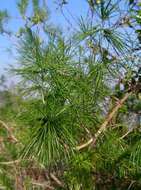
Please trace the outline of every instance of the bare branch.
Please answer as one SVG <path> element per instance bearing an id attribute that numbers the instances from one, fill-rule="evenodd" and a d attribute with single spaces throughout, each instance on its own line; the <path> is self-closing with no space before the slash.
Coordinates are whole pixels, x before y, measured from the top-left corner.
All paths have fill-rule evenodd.
<path id="1" fill-rule="evenodd" d="M 33 186 L 34 185 L 39 186 L 43 188 L 47 188 L 49 190 L 54 190 L 55 188 L 54 187 L 49 185 L 45 183 L 41 183 L 34 181 L 32 181 Z"/>
<path id="2" fill-rule="evenodd" d="M 117 111 L 121 108 L 124 103 L 132 93 L 133 92 L 129 92 L 128 94 L 127 92 L 121 100 L 120 99 L 118 103 L 107 116 L 105 120 L 102 124 L 99 129 L 96 133 L 93 138 L 90 139 L 85 143 L 76 147 L 76 150 L 80 150 L 87 147 L 93 143 L 95 143 L 98 138 L 101 134 L 102 133 L 108 128 L 107 126 L 108 124 L 111 120 Z"/>
<path id="3" fill-rule="evenodd" d="M 18 142 L 17 138 L 14 136 L 11 130 L 7 124 L 1 120 L 0 119 L 0 123 L 8 132 L 11 140 L 16 143 Z"/>
<path id="4" fill-rule="evenodd" d="M 50 176 L 53 181 L 55 181 L 56 184 L 61 187 L 64 187 L 63 183 L 52 173 L 50 173 Z"/>

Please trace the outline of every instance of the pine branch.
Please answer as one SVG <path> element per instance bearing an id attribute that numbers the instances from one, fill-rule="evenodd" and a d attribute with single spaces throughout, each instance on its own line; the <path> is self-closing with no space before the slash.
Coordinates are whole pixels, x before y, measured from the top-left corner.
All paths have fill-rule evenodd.
<path id="1" fill-rule="evenodd" d="M 76 147 L 76 150 L 80 150 L 87 147 L 93 143 L 94 143 L 95 145 L 96 141 L 101 134 L 102 133 L 109 127 L 107 126 L 108 124 L 111 120 L 115 114 L 122 106 L 128 98 L 132 93 L 133 92 L 128 92 L 130 93 L 126 93 L 124 96 L 112 110 L 107 116 L 105 120 L 102 124 L 99 129 L 96 133 L 93 138 L 90 139 L 85 143 Z"/>

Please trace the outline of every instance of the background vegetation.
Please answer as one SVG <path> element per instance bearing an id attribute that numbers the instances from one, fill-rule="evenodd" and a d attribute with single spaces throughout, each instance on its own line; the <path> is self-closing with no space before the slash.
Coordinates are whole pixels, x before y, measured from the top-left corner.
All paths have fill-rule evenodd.
<path id="1" fill-rule="evenodd" d="M 9 13 L 5 10 L 0 10 L 0 29 L 1 35 L 12 36 L 17 38 L 18 43 L 15 48 L 17 64 L 10 67 L 9 72 L 18 77 L 16 85 L 8 88 L 5 76 L 1 75 L 0 82 L 0 181 L 0 189 L 13 190 L 38 190 L 42 189 L 91 190 L 141 189 L 141 83 L 141 66 L 140 62 L 141 38 L 141 2 L 132 0 L 105 0 L 86 0 L 89 8 L 86 16 L 77 18 L 77 25 L 71 35 L 68 35 L 58 27 L 51 24 L 49 19 L 51 15 L 47 2 L 43 0 L 18 0 L 17 7 L 22 19 L 23 25 L 16 34 L 8 29 L 8 24 L 11 20 Z M 70 1 L 58 0 L 56 5 L 69 24 L 71 24 L 72 19 L 76 19 L 75 15 L 68 19 L 63 12 Z"/>

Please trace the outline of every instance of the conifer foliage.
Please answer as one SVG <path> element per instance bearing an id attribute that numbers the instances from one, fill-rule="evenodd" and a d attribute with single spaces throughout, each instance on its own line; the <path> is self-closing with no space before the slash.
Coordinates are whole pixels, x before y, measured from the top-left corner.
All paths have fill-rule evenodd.
<path id="1" fill-rule="evenodd" d="M 140 133 L 141 121 L 141 76 L 140 53 L 141 47 L 140 32 L 141 24 L 140 13 L 141 5 L 138 1 L 92 0 L 86 0 L 85 2 L 88 9 L 88 14 L 77 18 L 77 23 L 76 30 L 69 35 L 64 31 L 50 23 L 50 18 L 48 2 L 41 0 L 19 0 L 16 5 L 22 20 L 23 25 L 16 34 L 8 31 L 5 27 L 5 23 L 10 17 L 7 11 L 0 10 L 0 30 L 1 34 L 8 34 L 17 38 L 16 55 L 16 64 L 9 68 L 13 75 L 17 76 L 18 80 L 12 88 L 8 87 L 4 76 L 1 77 L 0 84 L 1 89 L 0 96 L 0 189 L 15 190 L 53 189 L 76 190 L 86 190 L 141 189 L 141 183 L 140 179 L 141 171 L 141 137 Z M 64 17 L 69 26 L 76 16 L 68 17 L 64 13 L 71 1 L 63 1 L 57 0 L 55 5 L 60 11 L 60 15 Z"/>

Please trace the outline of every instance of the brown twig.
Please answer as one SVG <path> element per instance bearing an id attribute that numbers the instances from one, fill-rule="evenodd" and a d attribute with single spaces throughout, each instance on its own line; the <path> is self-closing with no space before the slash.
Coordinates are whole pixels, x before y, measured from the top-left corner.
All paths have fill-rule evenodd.
<path id="1" fill-rule="evenodd" d="M 56 184 L 61 187 L 64 187 L 63 183 L 52 173 L 50 173 L 50 178 L 54 181 L 55 181 Z"/>
<path id="2" fill-rule="evenodd" d="M 5 162 L 0 162 L 0 165 L 11 165 L 16 164 L 21 162 L 21 160 L 15 160 L 11 161 Z"/>
<path id="3" fill-rule="evenodd" d="M 127 92 L 121 100 L 120 99 L 118 103 L 107 116 L 105 120 L 102 124 L 99 129 L 96 133 L 93 138 L 90 139 L 85 143 L 76 147 L 76 150 L 80 150 L 87 147 L 93 143 L 95 143 L 98 138 L 101 134 L 102 133 L 108 128 L 107 126 L 108 124 L 111 120 L 117 111 L 121 108 L 124 103 L 128 98 L 131 94 L 133 92 L 128 92 L 128 94 Z"/>
<path id="4" fill-rule="evenodd" d="M 16 143 L 18 142 L 17 138 L 14 136 L 11 130 L 6 123 L 1 120 L 0 119 L 0 124 L 8 131 L 9 135 L 9 139 Z"/>
<path id="5" fill-rule="evenodd" d="M 49 185 L 45 183 L 41 183 L 34 181 L 32 181 L 32 184 L 36 186 L 39 186 L 43 188 L 47 188 L 49 190 L 54 190 L 55 188 L 54 187 Z"/>
<path id="6" fill-rule="evenodd" d="M 133 129 L 129 130 L 124 134 L 124 135 L 120 137 L 121 140 L 125 138 L 127 136 L 129 136 L 127 135 L 133 131 Z"/>

